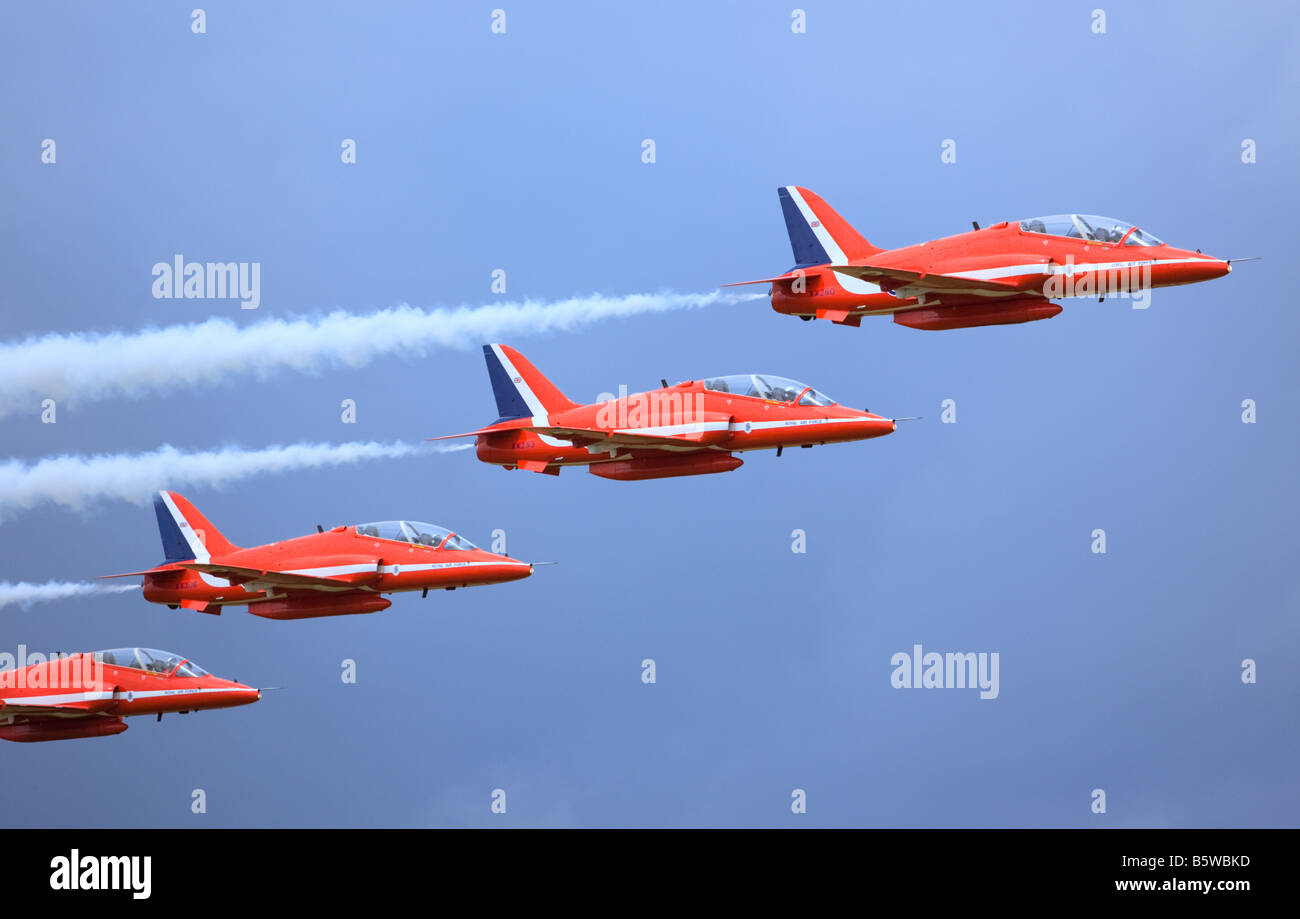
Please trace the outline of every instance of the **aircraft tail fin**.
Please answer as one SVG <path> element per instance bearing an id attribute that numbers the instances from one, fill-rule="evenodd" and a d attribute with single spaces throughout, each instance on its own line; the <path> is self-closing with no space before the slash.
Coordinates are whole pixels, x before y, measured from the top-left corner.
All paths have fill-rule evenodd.
<path id="1" fill-rule="evenodd" d="M 867 257 L 883 250 L 871 244 L 821 198 L 810 190 L 796 186 L 785 186 L 777 189 L 797 268 L 829 264 L 844 264 L 854 259 Z"/>
<path id="2" fill-rule="evenodd" d="M 484 353 L 501 420 L 540 416 L 573 408 L 578 405 L 565 396 L 518 351 L 502 344 L 484 345 Z"/>
<path id="3" fill-rule="evenodd" d="M 160 534 L 167 563 L 195 560 L 206 562 L 214 555 L 221 555 L 238 549 L 231 543 L 185 498 L 176 492 L 160 491 L 154 502 Z"/>

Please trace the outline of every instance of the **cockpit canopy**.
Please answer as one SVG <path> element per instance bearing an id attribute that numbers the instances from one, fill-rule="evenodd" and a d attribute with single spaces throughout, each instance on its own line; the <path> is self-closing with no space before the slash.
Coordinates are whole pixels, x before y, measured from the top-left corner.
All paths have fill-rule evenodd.
<path id="1" fill-rule="evenodd" d="M 834 404 L 833 400 L 802 383 L 785 378 L 768 374 L 734 374 L 704 380 L 704 387 L 711 391 L 744 396 L 785 403 L 793 402 L 797 399 L 799 405 L 827 406 Z"/>
<path id="2" fill-rule="evenodd" d="M 176 676 L 199 677 L 209 673 L 176 653 L 144 648 L 119 648 L 94 652 L 94 657 L 107 665 L 129 668 L 161 674 L 172 673 Z"/>
<path id="3" fill-rule="evenodd" d="M 1161 240 L 1141 230 L 1130 222 L 1095 215 L 1067 214 L 1032 218 L 1020 221 L 1020 229 L 1025 232 L 1059 236 L 1108 243 L 1121 243 L 1130 246 L 1157 246 L 1163 244 Z"/>
<path id="4" fill-rule="evenodd" d="M 413 521 L 400 520 L 379 522 L 356 525 L 354 529 L 357 535 L 454 550 L 466 550 L 478 548 L 464 537 L 436 525 Z"/>

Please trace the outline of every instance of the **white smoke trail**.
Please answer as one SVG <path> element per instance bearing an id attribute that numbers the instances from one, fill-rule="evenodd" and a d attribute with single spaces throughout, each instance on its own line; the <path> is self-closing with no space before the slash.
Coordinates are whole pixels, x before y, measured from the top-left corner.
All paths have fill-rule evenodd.
<path id="1" fill-rule="evenodd" d="M 323 316 L 264 320 L 243 326 L 225 318 L 132 332 L 53 334 L 0 344 L 0 416 L 39 406 L 42 399 L 96 400 L 116 396 L 136 396 L 161 389 L 215 383 L 242 373 L 264 378 L 284 368 L 313 373 L 333 366 L 362 367 L 378 357 L 394 353 L 422 355 L 432 348 L 463 348 L 511 334 L 565 330 L 600 320 L 752 300 L 766 295 L 716 292 L 704 294 L 635 294 L 617 297 L 595 295 L 548 302 L 528 300 L 472 307 L 426 310 L 403 305 L 360 316 L 338 311 Z"/>
<path id="2" fill-rule="evenodd" d="M 351 464 L 367 460 L 397 458 L 424 453 L 452 452 L 472 448 L 473 442 L 448 446 L 402 443 L 353 442 L 340 444 L 298 444 L 251 450 L 235 447 L 187 454 L 167 444 L 147 454 L 62 455 L 44 458 L 30 465 L 17 460 L 0 461 L 0 517 L 47 502 L 77 509 L 96 499 L 113 499 L 145 504 L 157 490 L 195 484 L 214 486 L 255 474 Z"/>
<path id="3" fill-rule="evenodd" d="M 140 583 L 49 582 L 40 584 L 25 582 L 16 582 L 0 581 L 0 609 L 13 604 L 25 608 L 35 603 L 46 602 L 84 595 L 121 593 L 140 589 Z"/>

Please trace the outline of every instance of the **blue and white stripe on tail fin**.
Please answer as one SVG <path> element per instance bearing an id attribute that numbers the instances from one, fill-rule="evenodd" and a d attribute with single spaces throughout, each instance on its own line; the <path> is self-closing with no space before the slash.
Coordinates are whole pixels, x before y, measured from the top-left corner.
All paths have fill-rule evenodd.
<path id="1" fill-rule="evenodd" d="M 167 563 L 195 560 L 202 563 L 208 562 L 213 554 L 220 555 L 237 549 L 184 497 L 174 492 L 160 491 L 154 502 L 159 529 Z"/>
<path id="2" fill-rule="evenodd" d="M 872 245 L 822 199 L 810 190 L 796 186 L 785 186 L 777 189 L 797 269 L 829 264 L 843 265 L 856 258 L 864 258 L 882 250 Z"/>
<path id="3" fill-rule="evenodd" d="M 513 348 L 500 344 L 484 345 L 484 352 L 490 378 L 501 420 L 524 418 L 546 418 L 549 413 L 564 411 L 576 407 L 576 403 L 566 397 L 521 354 Z"/>

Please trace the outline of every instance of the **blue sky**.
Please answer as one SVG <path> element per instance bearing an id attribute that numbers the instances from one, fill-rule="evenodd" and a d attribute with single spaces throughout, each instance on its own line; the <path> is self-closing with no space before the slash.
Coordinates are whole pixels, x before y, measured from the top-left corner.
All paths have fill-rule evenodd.
<path id="1" fill-rule="evenodd" d="M 11 4 L 0 43 L 2 341 L 44 332 L 131 330 L 224 316 L 240 324 L 325 310 L 491 303 L 490 271 L 506 268 L 509 298 L 711 290 L 719 283 L 779 273 L 792 262 L 774 189 L 792 183 L 815 189 L 875 245 L 901 246 L 1001 220 L 1070 210 L 1128 218 L 1173 244 L 1229 257 L 1264 256 L 1216 282 L 1155 292 L 1150 310 L 1078 299 L 1050 322 L 930 334 L 867 319 L 858 330 L 779 317 L 763 301 L 654 315 L 510 340 L 572 397 L 754 368 L 804 380 L 848 405 L 925 418 L 880 441 L 747 457 L 734 474 L 635 483 L 502 472 L 461 453 L 248 479 L 221 489 L 181 489 L 234 543 L 254 545 L 338 523 L 399 517 L 436 521 L 484 544 L 501 527 L 515 556 L 559 561 L 523 583 L 395 601 L 384 614 L 286 623 L 169 611 L 130 594 L 0 610 L 4 649 L 74 650 L 137 644 L 179 651 L 220 675 L 287 688 L 248 708 L 133 723 L 121 737 L 0 749 L 0 823 L 6 826 L 1177 826 L 1296 825 L 1297 600 L 1294 560 L 1297 316 L 1285 292 L 1297 197 L 1298 20 L 1286 5 L 1106 4 L 1107 33 L 1091 32 L 1093 4 L 807 4 L 807 34 L 792 34 L 790 3 L 506 4 L 507 34 L 490 34 L 492 6 L 208 4 L 206 35 L 190 33 L 190 5 Z M 383 358 L 361 369 L 274 376 L 61 407 L 56 425 L 31 412 L 0 419 L 3 457 L 366 439 L 407 440 L 473 428 L 496 417 L 481 353 L 470 347 Z M 0 521 L 0 581 L 83 579 L 161 560 L 151 507 L 105 501 L 80 512 L 41 506 Z M 173 256 L 262 263 L 262 305 L 152 299 L 150 267 Z M 890 656 L 918 642 L 928 650 L 999 652 L 1001 695 L 892 689 Z M 40 164 L 41 139 L 57 139 L 58 164 Z M 357 164 L 339 163 L 342 138 L 357 140 Z M 342 399 L 357 400 L 357 424 L 339 423 Z M 956 400 L 957 424 L 939 423 L 941 400 Z M 793 788 L 807 790 L 808 814 L 791 814 Z M 489 813 L 494 788 L 507 790 L 507 814 Z M 1258 662 L 1258 684 L 1241 683 L 1242 659 Z M 1092 789 L 1106 789 L 1107 814 L 1090 812 Z M 207 792 L 208 813 L 190 813 L 192 789 Z M 357 661 L 357 684 L 340 682 L 342 659 Z M 642 659 L 657 661 L 657 684 L 640 682 Z M 1257 400 L 1258 423 L 1240 423 L 1245 398 Z M 1107 554 L 1089 551 L 1096 527 L 1107 530 Z M 791 553 L 793 529 L 807 531 L 807 554 Z M 641 163 L 642 139 L 656 140 L 657 162 Z M 956 140 L 957 163 L 940 163 L 943 140 Z M 1257 142 L 1258 162 L 1241 163 L 1245 138 Z"/>

